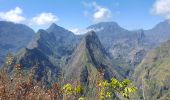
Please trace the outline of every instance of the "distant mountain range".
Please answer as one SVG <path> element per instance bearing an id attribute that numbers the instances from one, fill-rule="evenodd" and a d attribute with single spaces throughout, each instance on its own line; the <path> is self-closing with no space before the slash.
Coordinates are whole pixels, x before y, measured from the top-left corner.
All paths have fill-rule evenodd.
<path id="1" fill-rule="evenodd" d="M 4 59 L 7 53 L 12 52 L 17 52 L 22 48 L 26 46 L 30 41 L 31 39 L 35 34 L 35 32 L 30 28 L 25 25 L 21 24 L 15 24 L 11 22 L 0 21 L 0 66 L 4 61 Z"/>
<path id="2" fill-rule="evenodd" d="M 110 55 L 111 58 L 117 63 L 116 66 L 123 67 L 124 67 L 123 70 L 126 66 L 126 72 L 122 72 L 125 74 L 128 74 L 128 72 L 131 68 L 132 66 L 136 66 L 139 62 L 140 64 L 141 59 L 144 56 L 145 56 L 145 52 L 147 51 L 150 46 L 150 45 L 147 40 L 145 34 L 143 30 L 133 31 L 129 31 L 120 27 L 117 23 L 113 22 L 102 22 L 88 27 L 88 29 L 95 30 L 96 30 L 96 34 L 100 37 L 99 38 L 106 49 L 106 50 Z M 139 59 L 135 58 L 136 56 L 134 55 L 138 55 L 138 58 Z M 139 52 L 140 54 L 141 57 L 139 57 Z"/>
<path id="3" fill-rule="evenodd" d="M 169 47 L 170 31 L 170 24 L 167 20 L 160 23 L 153 28 L 149 30 L 138 30 L 130 31 L 121 27 L 115 22 L 103 22 L 96 24 L 87 27 L 88 30 L 94 30 L 88 32 L 84 35 L 77 35 L 53 23 L 49 28 L 45 30 L 41 29 L 36 33 L 30 28 L 24 25 L 20 24 L 15 24 L 10 22 L 0 21 L 0 64 L 3 64 L 2 68 L 5 68 L 7 66 L 4 62 L 6 54 L 10 52 L 14 53 L 14 57 L 13 62 L 7 69 L 9 74 L 13 77 L 14 68 L 16 64 L 20 64 L 22 67 L 25 73 L 33 72 L 33 76 L 36 81 L 42 81 L 42 83 L 48 86 L 53 83 L 59 81 L 64 74 L 64 79 L 68 81 L 78 81 L 83 84 L 89 85 L 90 78 L 94 78 L 98 72 L 102 72 L 104 74 L 104 78 L 108 80 L 112 77 L 116 77 L 117 79 L 121 80 L 127 77 L 131 79 L 134 78 L 134 82 L 139 88 L 144 85 L 144 87 L 149 86 L 153 88 L 148 89 L 146 88 L 142 91 L 148 91 L 146 97 L 150 99 L 161 98 L 167 94 L 167 92 L 170 88 L 167 84 L 169 83 L 169 75 L 170 71 L 168 70 L 169 66 L 168 60 L 169 50 L 168 52 Z M 152 87 L 148 81 L 152 81 L 155 86 L 156 87 Z M 161 82 L 159 85 L 157 82 L 157 81 Z M 160 91 L 158 95 L 156 91 Z M 163 76 L 162 73 L 167 73 Z M 144 96 L 139 95 L 140 98 Z M 160 76 L 162 80 L 159 80 Z M 163 44 L 162 42 L 167 42 Z M 161 85 L 163 82 L 163 86 Z"/>
<path id="4" fill-rule="evenodd" d="M 168 40 L 169 40 L 170 34 L 169 35 L 170 31 L 170 28 L 169 30 L 170 25 L 170 21 L 169 20 L 165 20 L 165 21 L 158 23 L 156 26 L 149 30 L 146 30 L 145 33 L 146 35 L 151 41 L 161 43 L 159 42 L 164 42 Z"/>

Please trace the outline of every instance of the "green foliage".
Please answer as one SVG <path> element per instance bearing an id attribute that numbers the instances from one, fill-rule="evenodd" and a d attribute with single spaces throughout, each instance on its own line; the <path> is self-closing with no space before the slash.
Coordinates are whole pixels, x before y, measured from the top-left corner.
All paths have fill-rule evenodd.
<path id="1" fill-rule="evenodd" d="M 80 96 L 78 100 L 88 100 L 85 98 L 81 97 Z"/>
<path id="2" fill-rule="evenodd" d="M 83 87 L 80 85 L 79 85 L 75 87 L 75 93 L 80 94 L 83 92 Z"/>
<path id="3" fill-rule="evenodd" d="M 133 86 L 132 85 L 130 80 L 126 79 L 125 80 L 121 82 L 114 78 L 112 78 L 110 82 L 109 82 L 105 80 L 100 82 L 98 86 L 99 86 L 100 90 L 99 95 L 100 100 L 108 99 L 111 98 L 115 98 L 113 97 L 117 95 L 115 94 L 119 94 L 126 98 L 130 98 L 130 95 L 136 92 L 137 90 L 137 88 Z"/>
<path id="4" fill-rule="evenodd" d="M 168 95 L 166 99 L 169 100 L 170 100 L 170 95 Z"/>
<path id="5" fill-rule="evenodd" d="M 142 62 L 135 70 L 134 75 L 134 79 L 137 86 L 142 88 L 142 89 L 138 91 L 138 95 L 143 98 L 148 98 L 146 99 L 153 100 L 160 99 L 164 98 L 166 94 L 167 94 L 170 89 L 169 90 L 170 78 L 170 67 L 169 69 L 170 63 L 170 41 L 163 43 L 158 47 L 149 52 L 146 56 Z"/>
<path id="6" fill-rule="evenodd" d="M 98 96 L 99 100 L 103 100 L 110 99 L 114 98 L 119 95 L 120 97 L 120 95 L 125 98 L 128 99 L 129 99 L 131 95 L 135 93 L 137 90 L 137 88 L 132 85 L 130 80 L 126 79 L 123 81 L 122 82 L 117 80 L 118 79 L 112 78 L 110 82 L 109 82 L 106 80 L 102 80 L 98 83 L 96 88 L 98 89 L 95 89 L 100 91 L 95 91 L 93 92 L 98 92 Z M 78 100 L 87 100 L 86 98 L 82 97 L 81 96 L 82 92 L 83 94 L 83 89 L 81 85 L 79 85 L 75 87 L 74 86 L 70 84 L 65 84 L 67 85 L 64 85 L 62 89 L 63 89 L 63 93 L 67 96 L 71 95 L 74 96 L 77 94 L 81 94 L 78 96 Z"/>
<path id="7" fill-rule="evenodd" d="M 75 98 L 74 97 L 79 99 L 77 100 L 87 100 L 85 98 L 81 97 L 81 95 L 83 92 L 83 87 L 80 85 L 78 85 L 74 87 L 73 85 L 69 84 L 65 84 L 62 89 L 64 98 L 68 98 L 72 96 L 74 96 L 71 98 Z"/>
<path id="8" fill-rule="evenodd" d="M 72 94 L 74 91 L 73 86 L 71 84 L 67 84 L 63 86 L 63 93 L 67 95 Z"/>

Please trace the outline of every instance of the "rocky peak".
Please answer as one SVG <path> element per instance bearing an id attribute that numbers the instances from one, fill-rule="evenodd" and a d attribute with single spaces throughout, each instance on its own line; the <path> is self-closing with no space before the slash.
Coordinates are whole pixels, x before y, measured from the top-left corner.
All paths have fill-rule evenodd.
<path id="1" fill-rule="evenodd" d="M 104 78 L 108 79 L 112 76 L 120 76 L 117 71 L 115 71 L 112 67 L 111 63 L 110 63 L 108 58 L 106 54 L 105 55 L 105 51 L 102 46 L 100 41 L 94 31 L 89 31 L 83 39 L 75 51 L 65 70 L 66 76 L 66 77 L 68 80 L 72 79 L 76 81 L 80 81 L 84 83 L 88 83 L 88 79 L 95 76 L 96 72 L 98 72 L 102 70 L 104 71 Z"/>

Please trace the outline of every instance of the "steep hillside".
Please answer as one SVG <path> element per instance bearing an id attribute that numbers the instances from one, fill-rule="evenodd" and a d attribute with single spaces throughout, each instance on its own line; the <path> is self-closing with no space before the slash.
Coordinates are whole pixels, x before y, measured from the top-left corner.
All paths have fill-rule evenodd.
<path id="1" fill-rule="evenodd" d="M 38 49 L 46 55 L 50 61 L 56 65 L 62 65 L 66 63 L 70 56 L 73 52 L 78 43 L 79 39 L 79 37 L 75 35 L 71 32 L 61 27 L 56 25 L 57 24 L 53 24 L 46 30 L 39 30 L 36 35 L 29 44 L 28 47 L 30 49 L 36 48 Z"/>
<path id="2" fill-rule="evenodd" d="M 15 65 L 20 64 L 22 71 L 24 71 L 26 76 L 26 78 L 28 73 L 32 73 L 33 75 L 33 79 L 37 80 L 35 81 L 40 81 L 47 86 L 51 84 L 52 84 L 57 81 L 60 76 L 61 72 L 61 68 L 60 70 L 59 66 L 52 64 L 46 55 L 45 56 L 43 52 L 42 52 L 36 48 L 32 49 L 27 49 L 27 48 L 22 50 L 15 56 L 14 60 L 15 59 L 9 71 L 11 70 L 10 74 L 11 73 L 12 75 L 15 71 Z"/>
<path id="3" fill-rule="evenodd" d="M 24 47 L 26 47 L 26 46 L 33 36 L 34 35 L 35 35 L 34 31 L 30 28 L 22 24 L 15 24 L 11 22 L 0 21 L 0 65 L 2 64 L 7 53 L 11 52 L 15 52 Z"/>
<path id="4" fill-rule="evenodd" d="M 65 76 L 67 81 L 78 81 L 82 83 L 83 84 L 89 85 L 90 78 L 91 79 L 96 79 L 96 76 L 98 72 L 102 72 L 104 74 L 104 78 L 106 79 L 110 79 L 111 77 L 115 77 L 119 79 L 122 79 L 122 77 L 118 71 L 116 71 L 110 62 L 110 61 L 108 58 L 104 48 L 102 46 L 95 32 L 91 31 L 87 33 L 87 34 L 83 39 L 75 51 L 69 62 L 67 67 L 65 68 L 65 72 L 66 76 Z"/>
<path id="5" fill-rule="evenodd" d="M 56 83 L 61 75 L 62 67 L 67 64 L 67 63 L 75 48 L 80 38 L 77 36 L 76 36 L 71 32 L 61 27 L 56 25 L 57 24 L 53 24 L 48 28 L 50 29 L 44 30 L 40 29 L 36 34 L 28 45 L 27 48 L 25 48 L 21 50 L 15 55 L 14 54 L 14 59 L 12 63 L 12 65 L 10 65 L 7 71 L 13 76 L 13 75 L 15 71 L 15 65 L 19 64 L 22 68 L 23 71 L 27 73 L 34 72 L 33 75 L 33 76 L 36 81 L 40 81 L 47 86 L 54 83 L 55 81 Z M 6 66 L 6 64 L 5 64 L 3 68 L 7 67 Z"/>
<path id="6" fill-rule="evenodd" d="M 144 31 L 145 30 L 129 31 L 120 27 L 117 23 L 113 22 L 102 22 L 88 27 L 88 29 L 96 30 L 95 31 L 102 43 L 106 49 L 107 52 L 110 53 L 110 57 L 112 58 L 115 65 L 119 67 L 121 67 L 119 68 L 125 71 L 121 72 L 125 74 L 125 76 L 129 75 L 136 65 L 138 65 L 145 55 L 147 51 L 151 48 L 152 48 L 150 44 L 146 38 Z"/>
<path id="7" fill-rule="evenodd" d="M 141 90 L 139 93 L 141 97 L 145 98 L 147 100 L 154 100 L 156 99 L 165 100 L 165 99 L 168 94 L 170 95 L 170 59 L 170 41 L 167 42 L 160 45 L 162 46 L 160 46 L 153 50 L 149 52 L 142 62 L 136 69 L 134 74 L 134 78 L 135 82 Z"/>

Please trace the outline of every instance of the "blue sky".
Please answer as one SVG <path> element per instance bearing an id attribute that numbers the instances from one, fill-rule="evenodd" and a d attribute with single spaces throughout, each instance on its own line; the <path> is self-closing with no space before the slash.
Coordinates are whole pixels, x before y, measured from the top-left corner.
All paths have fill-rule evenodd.
<path id="1" fill-rule="evenodd" d="M 77 30 L 85 28 L 88 26 L 92 24 L 104 21 L 115 21 L 121 26 L 127 29 L 133 30 L 134 29 L 142 29 L 140 28 L 147 29 L 152 28 L 154 25 L 168 18 L 167 16 L 170 16 L 166 13 L 170 13 L 170 12 L 166 7 L 164 8 L 161 6 L 170 6 L 170 0 L 0 0 L 0 20 L 3 20 L 12 21 L 16 23 L 21 23 L 26 24 L 36 30 L 39 28 L 46 28 L 53 22 L 63 27 L 74 31 L 79 31 Z"/>

